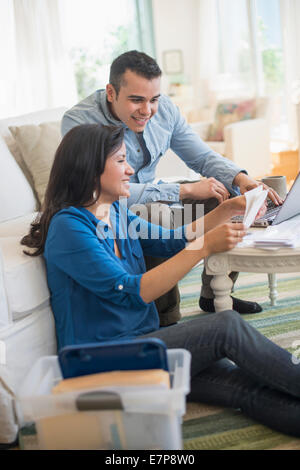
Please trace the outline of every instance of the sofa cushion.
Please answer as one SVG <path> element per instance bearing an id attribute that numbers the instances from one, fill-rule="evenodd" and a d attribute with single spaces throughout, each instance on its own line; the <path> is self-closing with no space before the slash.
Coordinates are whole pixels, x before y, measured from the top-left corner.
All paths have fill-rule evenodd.
<path id="1" fill-rule="evenodd" d="M 22 155 L 14 138 L 12 134 L 9 129 L 9 127 L 14 126 L 21 126 L 26 124 L 30 125 L 35 124 L 37 125 L 44 122 L 53 122 L 60 121 L 67 108 L 63 107 L 58 108 L 54 108 L 41 110 L 21 115 L 10 117 L 4 119 L 0 119 L 0 135 L 4 140 L 13 156 L 22 170 L 28 181 L 31 187 L 34 188 L 33 180 L 31 175 L 23 159 Z"/>
<path id="2" fill-rule="evenodd" d="M 37 195 L 40 204 L 42 204 L 44 197 L 55 152 L 61 140 L 60 121 L 56 122 L 49 122 L 36 125 L 10 126 L 9 128 L 14 137 L 22 156 L 24 162 L 27 167 L 32 179 L 35 191 Z"/>
<path id="3" fill-rule="evenodd" d="M 20 236 L 15 237 L 0 237 L 0 251 L 2 259 L 2 267 L 7 301 L 11 319 L 15 320 L 27 315 L 38 309 L 43 305 L 49 302 L 49 292 L 47 282 L 45 265 L 43 257 L 31 257 L 24 254 L 23 251 L 26 248 L 20 244 Z"/>
<path id="4" fill-rule="evenodd" d="M 219 103 L 216 110 L 215 119 L 214 123 L 211 125 L 208 136 L 207 141 L 224 141 L 224 127 L 227 125 L 244 120 L 251 119 L 255 118 L 256 104 L 256 100 L 254 99 L 237 102 L 229 102 Z"/>
<path id="5" fill-rule="evenodd" d="M 31 187 L 9 150 L 4 140 L 0 137 L 0 199 L 1 203 L 0 208 L 0 223 L 4 221 L 31 213 L 36 210 L 36 201 Z"/>
<path id="6" fill-rule="evenodd" d="M 38 214 L 36 211 L 27 215 L 11 220 L 9 220 L 0 224 L 0 237 L 19 237 L 20 239 L 29 232 L 30 226 L 35 219 Z"/>

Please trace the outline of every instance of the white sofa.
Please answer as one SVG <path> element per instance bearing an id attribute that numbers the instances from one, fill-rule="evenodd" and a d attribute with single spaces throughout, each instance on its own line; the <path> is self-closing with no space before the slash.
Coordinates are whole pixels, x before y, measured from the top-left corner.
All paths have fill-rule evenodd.
<path id="1" fill-rule="evenodd" d="M 14 413 L 14 396 L 23 378 L 35 360 L 43 355 L 51 355 L 56 353 L 56 341 L 53 317 L 49 303 L 49 293 L 45 273 L 45 267 L 42 257 L 27 257 L 23 252 L 24 247 L 20 245 L 20 240 L 28 231 L 30 224 L 35 218 L 37 207 L 37 200 L 32 188 L 19 165 L 23 165 L 16 143 L 10 131 L 8 126 L 22 126 L 28 124 L 39 124 L 43 122 L 60 121 L 65 108 L 60 108 L 33 113 L 18 117 L 0 120 L 0 444 L 8 444 L 15 441 L 18 429 Z"/>
<path id="2" fill-rule="evenodd" d="M 49 109 L 16 117 L 0 120 L 0 446 L 13 444 L 17 437 L 18 429 L 14 409 L 14 398 L 24 377 L 34 362 L 40 357 L 46 355 L 52 355 L 57 353 L 54 319 L 50 306 L 48 289 L 44 262 L 42 257 L 29 257 L 22 252 L 26 248 L 20 244 L 21 238 L 28 233 L 31 222 L 35 219 L 39 205 L 38 193 L 31 173 L 22 155 L 19 144 L 10 129 L 15 128 L 21 129 L 34 128 L 33 136 L 36 138 L 41 126 L 60 122 L 66 108 Z M 178 177 L 186 176 L 181 174 L 182 168 L 179 169 Z M 30 146 L 31 142 L 27 143 L 27 151 Z"/>
<path id="3" fill-rule="evenodd" d="M 45 273 L 43 258 L 26 256 L 23 252 L 24 247 L 19 242 L 28 231 L 31 223 L 36 216 L 38 207 L 37 198 L 38 193 L 33 190 L 34 183 L 15 139 L 9 128 L 13 126 L 20 128 L 25 125 L 34 125 L 38 126 L 42 123 L 59 123 L 66 108 L 59 108 L 32 113 L 0 121 L 0 445 L 14 443 L 18 431 L 14 410 L 14 397 L 23 378 L 37 358 L 44 355 L 56 354 L 56 342 L 54 321 L 49 302 L 49 293 Z M 157 171 L 157 177 L 193 178 L 198 176 L 188 169 L 170 150 Z"/>

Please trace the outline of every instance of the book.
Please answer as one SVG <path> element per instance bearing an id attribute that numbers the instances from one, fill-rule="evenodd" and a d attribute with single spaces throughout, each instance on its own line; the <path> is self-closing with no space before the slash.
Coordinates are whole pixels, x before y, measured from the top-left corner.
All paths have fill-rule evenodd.
<path id="1" fill-rule="evenodd" d="M 149 369 L 147 370 L 112 371 L 111 371 L 65 379 L 61 380 L 58 384 L 53 387 L 52 393 L 56 394 L 77 391 L 91 389 L 95 389 L 103 387 L 116 386 L 126 387 L 131 386 L 162 386 L 165 388 L 170 388 L 170 380 L 169 373 L 161 369 Z"/>

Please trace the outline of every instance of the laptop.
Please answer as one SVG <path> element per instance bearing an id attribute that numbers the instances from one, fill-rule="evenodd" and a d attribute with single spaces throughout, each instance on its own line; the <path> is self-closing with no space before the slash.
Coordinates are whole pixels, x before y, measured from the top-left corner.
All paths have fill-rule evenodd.
<path id="1" fill-rule="evenodd" d="M 266 227 L 270 225 L 276 225 L 281 223 L 299 214 L 300 214 L 300 172 L 299 172 L 290 190 L 281 206 L 276 206 L 271 200 L 268 204 L 268 208 L 266 214 L 253 222 L 252 226 L 257 227 Z"/>

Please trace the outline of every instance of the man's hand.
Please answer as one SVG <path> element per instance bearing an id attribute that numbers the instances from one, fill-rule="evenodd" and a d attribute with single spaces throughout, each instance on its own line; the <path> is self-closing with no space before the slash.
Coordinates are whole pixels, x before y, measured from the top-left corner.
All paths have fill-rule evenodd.
<path id="1" fill-rule="evenodd" d="M 253 189 L 259 186 L 263 186 L 263 189 L 268 190 L 268 198 L 269 198 L 277 205 L 281 205 L 283 202 L 282 198 L 279 196 L 275 190 L 269 187 L 261 182 L 254 179 L 243 173 L 239 173 L 234 179 L 233 181 L 233 185 L 237 186 L 240 188 L 241 194 L 245 194 L 244 193 Z"/>
<path id="2" fill-rule="evenodd" d="M 203 200 L 211 198 L 216 198 L 220 204 L 221 203 L 228 199 L 229 199 L 230 195 L 228 191 L 222 183 L 212 177 L 210 178 L 204 179 L 198 182 L 186 183 L 180 185 L 180 200 L 187 199 Z"/>

